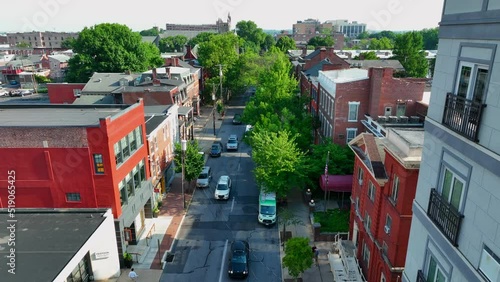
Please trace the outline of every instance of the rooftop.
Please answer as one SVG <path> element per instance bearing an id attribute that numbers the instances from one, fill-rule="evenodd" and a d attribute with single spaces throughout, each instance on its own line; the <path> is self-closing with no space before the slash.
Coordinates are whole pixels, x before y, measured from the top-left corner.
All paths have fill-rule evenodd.
<path id="1" fill-rule="evenodd" d="M 82 90 L 82 92 L 99 92 L 110 93 L 116 89 L 121 87 L 120 83 L 120 79 L 124 79 L 130 82 L 137 78 L 139 74 L 115 73 L 99 73 L 95 72 Z"/>
<path id="2" fill-rule="evenodd" d="M 424 128 L 392 128 L 388 130 L 386 138 L 379 139 L 382 144 L 386 147 L 387 151 L 391 153 L 405 168 L 410 169 L 420 168 L 420 165 L 424 140 Z"/>
<path id="3" fill-rule="evenodd" d="M 146 134 L 148 135 L 152 133 L 167 117 L 166 115 L 160 115 L 156 116 L 152 115 L 154 116 L 147 116 L 145 117 L 146 123 Z"/>
<path id="4" fill-rule="evenodd" d="M 0 127 L 97 127 L 101 118 L 112 117 L 118 114 L 130 105 L 79 105 L 57 104 L 10 104 L 0 105 L 0 120 L 2 120 Z"/>
<path id="5" fill-rule="evenodd" d="M 329 80 L 335 83 L 344 83 L 356 81 L 361 80 L 368 79 L 368 71 L 363 69 L 357 69 L 353 68 L 355 69 L 332 70 L 328 71 L 319 71 L 319 76 L 322 76 L 328 80 Z"/>
<path id="6" fill-rule="evenodd" d="M 72 210 L 40 210 L 16 209 L 16 243 L 16 273 L 11 281 L 53 281 L 56 277 L 94 233 L 105 219 L 106 209 Z M 11 248 L 8 244 L 9 232 L 8 228 L 0 228 L 0 250 L 5 250 Z M 1 209 L 0 214 L 1 221 L 7 224 L 8 220 L 7 209 Z M 7 264 L 1 263 L 0 269 L 5 279 L 8 268 Z"/>

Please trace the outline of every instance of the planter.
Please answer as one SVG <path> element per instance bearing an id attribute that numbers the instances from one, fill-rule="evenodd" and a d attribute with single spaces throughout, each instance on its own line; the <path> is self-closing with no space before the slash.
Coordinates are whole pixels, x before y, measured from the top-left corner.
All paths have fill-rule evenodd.
<path id="1" fill-rule="evenodd" d="M 131 268 L 133 264 L 133 261 L 131 260 L 124 260 L 124 264 L 126 268 Z"/>

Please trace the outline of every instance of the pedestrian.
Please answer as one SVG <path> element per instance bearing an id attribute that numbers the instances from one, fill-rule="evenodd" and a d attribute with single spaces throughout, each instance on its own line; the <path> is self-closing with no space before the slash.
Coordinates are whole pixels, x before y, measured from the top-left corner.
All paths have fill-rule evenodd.
<path id="1" fill-rule="evenodd" d="M 128 276 L 129 276 L 129 277 L 132 281 L 138 281 L 137 278 L 138 280 L 138 276 L 137 274 L 134 270 L 134 268 L 131 268 L 131 270 Z"/>
<path id="2" fill-rule="evenodd" d="M 318 266 L 318 261 L 319 251 L 315 245 L 314 247 L 313 245 L 312 250 L 314 256 L 314 260 L 317 266 Z"/>

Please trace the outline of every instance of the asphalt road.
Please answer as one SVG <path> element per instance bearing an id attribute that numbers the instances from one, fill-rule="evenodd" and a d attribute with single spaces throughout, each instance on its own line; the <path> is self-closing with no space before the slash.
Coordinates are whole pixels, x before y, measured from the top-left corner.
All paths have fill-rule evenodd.
<path id="1" fill-rule="evenodd" d="M 212 179 L 209 188 L 197 189 L 193 201 L 183 222 L 173 249 L 174 259 L 166 265 L 160 281 L 231 281 L 227 273 L 230 245 L 233 240 L 248 240 L 250 247 L 250 274 L 245 281 L 282 281 L 281 268 L 279 252 L 279 243 L 277 226 L 267 227 L 259 224 L 257 220 L 258 212 L 258 191 L 252 172 L 254 165 L 250 155 L 251 150 L 249 146 L 241 141 L 246 125 L 232 125 L 232 118 L 235 113 L 242 113 L 243 107 L 248 96 L 233 98 L 218 135 L 224 146 L 230 134 L 237 134 L 240 140 L 238 151 L 229 152 L 224 151 L 220 158 L 209 158 L 206 165 L 212 168 Z M 222 175 L 229 175 L 233 182 L 230 199 L 226 201 L 214 200 L 214 191 L 218 178 Z"/>

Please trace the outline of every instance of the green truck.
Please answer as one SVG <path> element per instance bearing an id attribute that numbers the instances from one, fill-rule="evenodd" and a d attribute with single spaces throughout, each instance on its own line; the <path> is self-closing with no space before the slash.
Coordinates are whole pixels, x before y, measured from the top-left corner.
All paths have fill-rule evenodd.
<path id="1" fill-rule="evenodd" d="M 259 223 L 266 225 L 271 225 L 276 223 L 277 203 L 276 198 L 276 194 L 273 192 L 267 193 L 261 190 L 259 197 L 259 212 L 258 219 Z"/>

